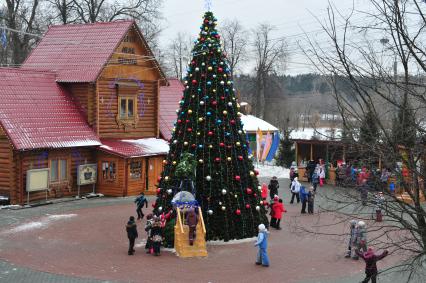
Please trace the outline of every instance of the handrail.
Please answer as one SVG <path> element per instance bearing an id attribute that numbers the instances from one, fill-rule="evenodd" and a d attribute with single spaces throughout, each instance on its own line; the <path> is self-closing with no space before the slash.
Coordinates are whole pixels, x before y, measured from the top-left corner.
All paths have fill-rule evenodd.
<path id="1" fill-rule="evenodd" d="M 181 233 L 184 233 L 182 221 L 179 207 L 177 207 L 177 211 L 178 221 L 180 227 Z"/>
<path id="2" fill-rule="evenodd" d="M 204 234 L 206 234 L 205 222 L 204 224 L 204 222 L 202 213 L 201 208 L 197 209 L 199 210 L 200 217 L 203 230 Z"/>

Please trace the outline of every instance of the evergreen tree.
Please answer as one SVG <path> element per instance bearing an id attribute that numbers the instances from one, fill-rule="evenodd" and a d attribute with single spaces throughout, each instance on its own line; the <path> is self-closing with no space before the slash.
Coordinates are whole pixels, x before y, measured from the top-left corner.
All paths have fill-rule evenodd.
<path id="1" fill-rule="evenodd" d="M 248 144 L 238 110 L 239 106 L 236 100 L 231 73 L 226 57 L 221 48 L 220 37 L 216 29 L 216 19 L 211 12 L 206 12 L 204 17 L 199 36 L 192 51 L 193 57 L 189 65 L 185 79 L 185 88 L 177 115 L 177 119 L 170 144 L 170 150 L 164 162 L 164 169 L 159 179 L 159 187 L 157 191 L 157 199 L 154 205 L 154 212 L 169 212 L 172 208 L 171 201 L 174 195 L 181 190 L 192 190 L 188 187 L 181 187 L 182 181 L 180 174 L 176 174 L 176 168 L 183 156 L 189 153 L 193 155 L 196 162 L 196 167 L 194 180 L 195 196 L 201 208 L 207 231 L 207 240 L 222 239 L 226 240 L 252 237 L 257 234 L 257 226 L 261 223 L 267 224 L 266 212 L 261 201 L 256 171 L 248 154 Z"/>
<path id="2" fill-rule="evenodd" d="M 408 148 L 410 148 L 414 146 L 416 139 L 416 129 L 415 116 L 412 110 L 409 106 L 409 102 L 404 102 L 398 110 L 397 117 L 393 121 L 392 130 L 392 134 L 395 145 L 402 145 Z"/>
<path id="3" fill-rule="evenodd" d="M 367 145 L 372 146 L 377 142 L 379 133 L 376 121 L 376 117 L 372 110 L 368 110 L 365 114 L 361 123 L 359 140 L 363 145 Z"/>
<path id="4" fill-rule="evenodd" d="M 293 143 L 290 139 L 290 130 L 284 130 L 283 132 L 283 136 L 280 140 L 280 144 L 279 153 L 276 159 L 276 161 L 277 165 L 282 166 L 288 168 L 292 165 L 291 164 L 295 159 L 294 153 L 295 155 L 294 149 L 292 149 Z"/>

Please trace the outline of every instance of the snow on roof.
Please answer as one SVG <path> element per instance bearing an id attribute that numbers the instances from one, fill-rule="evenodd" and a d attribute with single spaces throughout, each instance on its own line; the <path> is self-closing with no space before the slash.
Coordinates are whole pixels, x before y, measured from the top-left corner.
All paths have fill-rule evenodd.
<path id="1" fill-rule="evenodd" d="M 329 128 L 305 128 L 301 129 L 296 129 L 291 131 L 290 135 L 290 139 L 302 139 L 309 140 L 313 139 L 320 140 L 333 140 L 340 139 L 341 135 L 341 129 L 335 129 L 333 130 Z"/>
<path id="2" fill-rule="evenodd" d="M 145 156 L 162 155 L 167 154 L 169 150 L 169 146 L 166 140 L 154 138 L 146 138 L 144 139 L 124 140 L 106 139 L 102 139 L 102 144 L 100 147 L 101 150 L 114 154 L 127 158 L 133 158 Z"/>
<path id="3" fill-rule="evenodd" d="M 273 131 L 278 131 L 278 128 L 277 128 L 271 124 L 263 120 L 252 115 L 242 115 L 241 118 L 241 122 L 242 120 L 244 130 L 248 132 L 254 132 L 258 130 L 258 128 L 262 131 L 270 131 L 275 132 Z"/>

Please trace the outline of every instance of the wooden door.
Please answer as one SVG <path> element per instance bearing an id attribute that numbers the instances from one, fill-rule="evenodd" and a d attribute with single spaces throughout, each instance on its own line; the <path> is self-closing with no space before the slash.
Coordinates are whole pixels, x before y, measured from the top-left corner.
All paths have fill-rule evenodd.
<path id="1" fill-rule="evenodd" d="M 146 169 L 147 173 L 147 185 L 146 187 L 148 192 L 151 194 L 151 193 L 156 194 L 158 175 L 159 177 L 161 173 L 163 168 L 162 161 L 164 157 L 162 156 L 157 156 L 155 157 L 151 157 L 147 158 L 147 165 Z"/>

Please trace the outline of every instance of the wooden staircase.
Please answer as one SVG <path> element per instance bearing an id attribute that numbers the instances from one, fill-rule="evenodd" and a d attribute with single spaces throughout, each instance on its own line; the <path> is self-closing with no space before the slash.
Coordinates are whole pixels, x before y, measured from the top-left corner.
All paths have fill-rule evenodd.
<path id="1" fill-rule="evenodd" d="M 206 233 L 205 225 L 203 219 L 201 209 L 198 209 L 199 213 L 199 219 L 196 230 L 196 237 L 192 246 L 189 243 L 189 229 L 188 225 L 184 225 L 183 220 L 183 214 L 181 210 L 177 207 L 177 219 L 174 232 L 175 232 L 174 245 L 177 255 L 184 258 L 191 257 L 204 257 L 208 255 L 207 253 L 205 237 Z"/>

